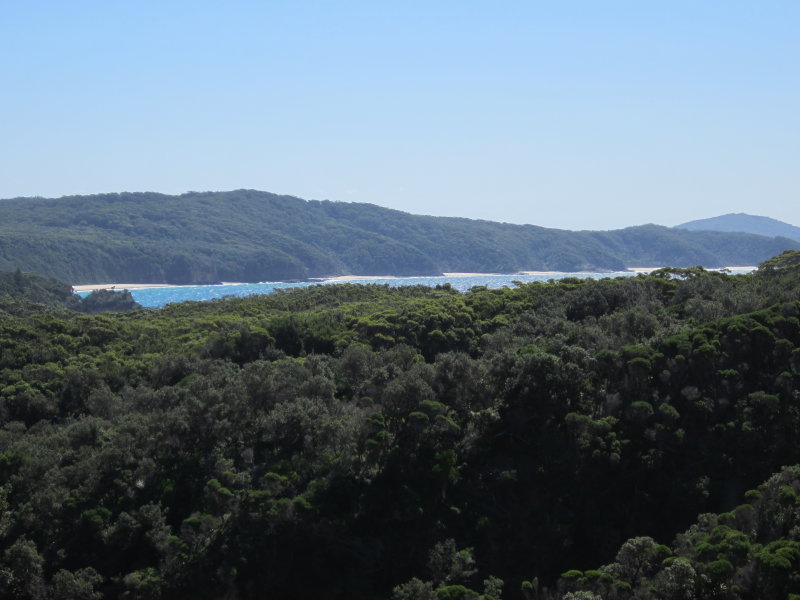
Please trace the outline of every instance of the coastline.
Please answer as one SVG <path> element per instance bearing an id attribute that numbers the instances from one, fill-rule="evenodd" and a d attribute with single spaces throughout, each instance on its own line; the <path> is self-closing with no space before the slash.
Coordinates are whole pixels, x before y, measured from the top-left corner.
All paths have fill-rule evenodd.
<path id="1" fill-rule="evenodd" d="M 211 285 L 249 285 L 245 282 L 220 282 L 215 284 L 194 283 L 192 284 L 173 284 L 151 283 L 114 283 L 92 284 L 77 284 L 72 286 L 74 292 L 79 292 L 103 290 L 113 290 L 118 291 L 131 290 L 166 288 L 172 288 L 193 287 Z"/>
<path id="2" fill-rule="evenodd" d="M 461 272 L 446 272 L 438 276 L 424 275 L 417 276 L 369 275 L 345 275 L 308 279 L 305 283 L 324 282 L 343 282 L 401 279 L 406 278 L 455 277 L 468 277 L 528 275 L 542 276 L 553 275 L 569 275 L 571 272 L 553 271 L 520 271 L 513 274 Z M 72 286 L 74 292 L 83 292 L 101 290 L 134 290 L 164 288 L 178 288 L 211 285 L 204 284 L 124 283 L 100 283 L 96 284 L 77 284 Z M 630 267 L 625 270 L 632 273 L 648 273 L 665 267 Z M 289 282 L 221 282 L 213 285 L 231 286 L 236 285 L 256 285 L 260 283 L 293 283 Z M 708 270 L 755 271 L 757 266 L 728 266 L 723 268 Z"/>
<path id="3" fill-rule="evenodd" d="M 758 269 L 758 266 L 724 266 L 726 267 L 714 268 L 708 268 L 707 271 L 724 271 L 728 270 L 733 271 L 754 271 Z M 660 266 L 658 267 L 629 267 L 625 270 L 636 273 L 648 273 L 660 269 L 669 267 Z"/>
<path id="4" fill-rule="evenodd" d="M 310 278 L 308 282 L 325 282 L 329 281 L 346 282 L 357 280 L 371 280 L 394 279 L 403 278 L 406 276 L 378 275 L 379 276 L 371 275 L 343 275 L 339 276 L 326 277 L 314 278 Z"/>
<path id="5" fill-rule="evenodd" d="M 101 284 L 81 284 L 72 286 L 74 292 L 78 292 L 104 290 L 114 290 L 123 291 L 121 290 L 146 289 L 172 287 L 183 287 L 169 284 L 143 283 L 105 283 Z"/>

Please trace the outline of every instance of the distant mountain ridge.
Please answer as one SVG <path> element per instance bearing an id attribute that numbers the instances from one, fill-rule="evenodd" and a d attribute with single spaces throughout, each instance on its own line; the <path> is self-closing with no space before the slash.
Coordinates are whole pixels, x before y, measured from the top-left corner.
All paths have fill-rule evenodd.
<path id="1" fill-rule="evenodd" d="M 444 272 L 515 272 L 527 270 L 610 271 L 637 266 L 707 266 L 754 265 L 788 249 L 800 249 L 798 241 L 739 233 L 699 232 L 649 225 L 613 231 L 569 231 L 458 218 L 419 216 L 368 204 L 307 200 L 252 190 L 192 193 L 173 196 L 154 193 L 129 193 L 63 197 L 59 199 L 27 198 L 0 200 L 0 270 L 36 271 L 74 284 L 103 282 L 204 283 L 223 281 L 276 281 L 340 275 L 432 275 Z"/>
<path id="2" fill-rule="evenodd" d="M 698 231 L 698 230 L 732 232 L 742 232 L 773 237 L 784 237 L 800 241 L 800 227 L 795 226 L 769 217 L 751 215 L 744 213 L 731 213 L 711 218 L 690 221 L 676 226 L 676 228 Z"/>

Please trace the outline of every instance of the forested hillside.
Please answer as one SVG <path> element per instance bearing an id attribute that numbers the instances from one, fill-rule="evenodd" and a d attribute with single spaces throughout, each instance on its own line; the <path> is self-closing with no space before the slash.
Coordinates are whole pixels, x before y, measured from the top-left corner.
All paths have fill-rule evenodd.
<path id="1" fill-rule="evenodd" d="M 51 310 L 3 314 L 0 324 L 0 598 L 450 599 L 615 598 L 783 598 L 800 592 L 799 475 L 800 449 L 796 441 L 800 425 L 800 251 L 769 260 L 753 275 L 733 276 L 691 268 L 609 280 L 566 279 L 497 290 L 340 285 L 127 313 L 90 316 Z"/>
<path id="2" fill-rule="evenodd" d="M 742 213 L 731 213 L 715 217 L 691 221 L 676 226 L 677 228 L 693 230 L 737 232 L 743 232 L 772 237 L 780 236 L 800 241 L 800 228 L 778 220 L 761 216 L 750 215 Z"/>
<path id="3" fill-rule="evenodd" d="M 366 204 L 313 201 L 255 191 L 241 190 L 221 193 L 192 193 L 176 196 L 147 193 L 65 197 L 60 199 L 25 198 L 0 201 L 0 270 L 36 271 L 74 284 L 99 282 L 204 283 L 223 281 L 278 281 L 346 274 L 369 275 L 430 275 L 445 272 L 517 272 L 523 270 L 620 270 L 632 266 L 694 266 L 715 267 L 756 264 L 787 249 L 800 249 L 800 242 L 734 233 L 685 231 L 652 225 L 605 232 L 576 232 L 464 219 L 418 216 Z"/>

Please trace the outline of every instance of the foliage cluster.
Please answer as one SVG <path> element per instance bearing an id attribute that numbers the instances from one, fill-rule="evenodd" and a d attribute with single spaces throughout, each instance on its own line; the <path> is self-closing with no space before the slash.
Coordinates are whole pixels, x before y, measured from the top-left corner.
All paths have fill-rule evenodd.
<path id="1" fill-rule="evenodd" d="M 35 273 L 24 273 L 18 269 L 13 272 L 0 272 L 0 314 L 9 313 L 18 315 L 53 310 L 68 310 L 93 314 L 104 312 L 126 312 L 142 308 L 133 298 L 130 292 L 126 290 L 118 292 L 107 290 L 96 290 L 83 299 L 74 293 L 71 286 L 58 280 Z"/>
<path id="2" fill-rule="evenodd" d="M 537 283 L 497 290 L 344 285 L 315 287 L 267 296 L 172 305 L 156 311 L 93 315 L 46 312 L 2 315 L 0 329 L 0 598 L 295 598 L 406 599 L 783 597 L 800 591 L 800 531 L 797 526 L 798 472 L 781 466 L 800 463 L 795 433 L 800 429 L 800 271 L 796 252 L 780 256 L 754 275 L 734 276 L 694 269 L 668 269 L 632 278 Z"/>

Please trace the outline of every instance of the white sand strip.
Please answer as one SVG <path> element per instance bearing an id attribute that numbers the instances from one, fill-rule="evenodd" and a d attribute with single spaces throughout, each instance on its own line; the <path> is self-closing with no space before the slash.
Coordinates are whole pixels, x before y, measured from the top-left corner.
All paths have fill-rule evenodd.
<path id="1" fill-rule="evenodd" d="M 654 271 L 665 267 L 630 267 L 626 270 L 628 271 L 638 273 L 646 273 Z"/>
<path id="2" fill-rule="evenodd" d="M 312 281 L 318 280 L 319 281 L 336 281 L 345 282 L 357 280 L 370 280 L 393 279 L 398 279 L 398 276 L 392 276 L 388 275 L 378 276 L 354 275 L 343 275 L 341 276 L 329 277 L 325 277 L 316 279 L 312 279 Z"/>
<path id="3" fill-rule="evenodd" d="M 566 272 L 556 271 L 520 271 L 517 275 L 562 275 Z"/>
<path id="4" fill-rule="evenodd" d="M 105 283 L 101 284 L 92 284 L 72 285 L 74 292 L 105 290 L 144 289 L 154 288 L 179 287 L 174 285 L 149 283 Z"/>
<path id="5" fill-rule="evenodd" d="M 487 276 L 502 275 L 497 273 L 478 273 L 456 272 L 458 273 L 451 272 L 447 272 L 442 275 L 446 277 L 474 277 Z"/>

